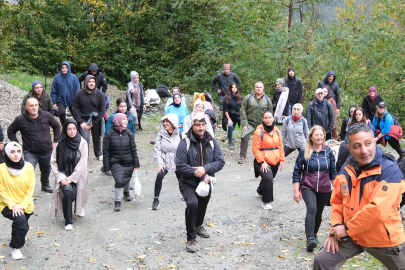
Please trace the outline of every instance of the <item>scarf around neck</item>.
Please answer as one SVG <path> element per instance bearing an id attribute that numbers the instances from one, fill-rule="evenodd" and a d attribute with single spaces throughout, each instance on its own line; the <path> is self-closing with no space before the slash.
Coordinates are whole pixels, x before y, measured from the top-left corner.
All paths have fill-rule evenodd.
<path id="1" fill-rule="evenodd" d="M 56 159 L 59 171 L 64 173 L 66 176 L 70 176 L 73 172 L 78 162 L 77 155 L 79 148 L 81 140 L 81 136 L 79 132 L 79 127 L 76 121 L 71 118 L 65 119 L 64 125 L 62 131 L 62 139 L 58 143 L 56 150 Z M 76 127 L 77 131 L 76 135 L 72 138 L 68 136 L 67 132 L 68 126 L 73 123 Z"/>
<path id="2" fill-rule="evenodd" d="M 269 126 L 270 125 L 266 125 L 263 121 L 262 123 L 264 130 L 269 133 L 269 134 L 273 131 L 275 122 L 273 120 L 273 124 Z"/>
<path id="3" fill-rule="evenodd" d="M 292 119 L 295 124 L 301 117 L 301 114 L 300 116 L 296 116 L 292 115 Z"/>
<path id="4" fill-rule="evenodd" d="M 127 115 L 122 113 L 116 113 L 113 118 L 113 122 L 115 129 L 117 129 L 121 134 L 125 129 L 126 131 L 127 127 L 123 127 L 122 124 L 122 119 L 123 121 L 126 117 L 127 119 Z"/>

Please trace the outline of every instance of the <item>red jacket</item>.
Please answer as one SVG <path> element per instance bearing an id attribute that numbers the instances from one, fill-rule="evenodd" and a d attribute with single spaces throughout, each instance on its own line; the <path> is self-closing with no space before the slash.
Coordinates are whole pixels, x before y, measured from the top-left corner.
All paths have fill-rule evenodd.
<path id="1" fill-rule="evenodd" d="M 346 223 L 348 235 L 352 238 L 354 243 L 366 247 L 390 247 L 399 245 L 405 242 L 404 230 L 401 219 L 399 206 L 401 201 L 401 196 L 405 189 L 405 181 L 399 168 L 396 164 L 382 156 L 382 150 L 377 146 L 375 157 L 372 162 L 365 167 L 358 177 L 356 175 L 356 169 L 358 165 L 354 158 L 350 157 L 347 161 L 345 167 L 337 177 L 335 182 L 331 200 L 332 208 L 331 224 L 333 225 Z"/>

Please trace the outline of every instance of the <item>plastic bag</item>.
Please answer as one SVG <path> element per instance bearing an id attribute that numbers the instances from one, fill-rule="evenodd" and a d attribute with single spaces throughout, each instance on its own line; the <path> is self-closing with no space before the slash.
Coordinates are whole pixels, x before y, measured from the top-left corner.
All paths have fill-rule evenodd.
<path id="1" fill-rule="evenodd" d="M 141 194 L 142 186 L 140 181 L 138 177 L 138 172 L 139 171 L 135 170 L 134 175 L 135 175 L 134 184 L 134 189 L 133 187 L 134 192 L 134 196 L 138 198 L 140 198 Z"/>
<path id="2" fill-rule="evenodd" d="M 208 195 L 210 191 L 210 185 L 211 183 L 211 187 L 212 186 L 212 182 L 210 181 L 210 184 L 208 184 L 207 184 L 203 181 L 201 181 L 197 187 L 196 190 L 196 192 L 200 197 L 204 197 L 208 196 Z"/>

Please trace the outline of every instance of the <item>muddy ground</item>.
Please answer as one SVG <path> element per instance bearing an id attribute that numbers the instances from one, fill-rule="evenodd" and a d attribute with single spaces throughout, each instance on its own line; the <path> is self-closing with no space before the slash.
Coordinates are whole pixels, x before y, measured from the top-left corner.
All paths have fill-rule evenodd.
<path id="1" fill-rule="evenodd" d="M 30 220 L 30 228 L 26 245 L 22 250 L 25 259 L 18 261 L 11 260 L 8 245 L 10 238 L 11 222 L 0 217 L 0 269 L 308 269 L 312 268 L 313 254 L 306 252 L 305 245 L 304 220 L 306 211 L 302 200 L 298 205 L 293 199 L 293 188 L 290 183 L 297 151 L 286 159 L 284 170 L 278 173 L 274 186 L 275 199 L 272 210 L 262 210 L 261 200 L 254 195 L 259 179 L 254 178 L 252 152 L 248 156 L 248 162 L 242 165 L 237 164 L 240 141 L 235 142 L 236 152 L 229 151 L 222 139 L 226 139 L 226 133 L 220 130 L 217 135 L 226 160 L 226 165 L 218 174 L 204 223 L 211 236 L 208 240 L 197 237 L 199 250 L 196 254 L 186 253 L 186 235 L 184 217 L 185 203 L 182 199 L 174 173 L 169 173 L 164 180 L 160 200 L 160 207 L 158 211 L 151 210 L 157 166 L 153 157 L 153 146 L 149 142 L 155 140 L 158 130 L 157 121 L 164 115 L 162 111 L 148 113 L 143 120 L 145 130 L 137 132 L 136 139 L 141 166 L 139 176 L 142 183 L 142 197 L 129 202 L 122 202 L 122 212 L 113 212 L 114 179 L 100 172 L 101 162 L 94 159 L 94 155 L 91 148 L 88 168 L 89 174 L 88 201 L 85 207 L 86 216 L 83 218 L 75 217 L 72 231 L 64 231 L 64 220 L 51 220 L 50 215 L 51 194 L 40 192 L 39 173 L 37 168 L 37 185 L 35 193 L 35 211 Z M 319 237 L 322 243 L 329 230 L 330 207 L 324 210 L 324 221 L 321 226 Z M 123 94 L 115 91 L 114 99 Z M 369 268 L 359 264 L 357 269 Z M 54 181 L 53 174 L 50 182 Z"/>

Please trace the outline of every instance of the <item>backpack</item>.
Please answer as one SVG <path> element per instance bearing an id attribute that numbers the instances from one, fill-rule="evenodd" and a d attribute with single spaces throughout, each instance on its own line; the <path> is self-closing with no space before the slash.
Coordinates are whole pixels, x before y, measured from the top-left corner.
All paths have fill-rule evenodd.
<path id="1" fill-rule="evenodd" d="M 188 152 L 190 145 L 190 138 L 188 137 L 183 138 L 185 139 L 186 144 L 186 148 L 187 152 Z M 211 141 L 209 141 L 209 143 L 213 151 L 214 151 L 214 143 L 211 139 Z"/>
<path id="2" fill-rule="evenodd" d="M 303 132 L 305 135 L 305 128 L 307 124 L 305 118 L 303 118 Z M 292 120 L 292 116 L 288 116 L 286 120 L 286 123 L 288 127 L 288 125 L 290 120 Z"/>
<path id="3" fill-rule="evenodd" d="M 276 150 L 280 148 L 278 146 L 274 148 L 260 148 L 260 151 L 271 150 Z M 261 141 L 263 140 L 264 136 L 265 132 L 264 134 L 263 128 L 259 129 L 261 130 Z M 279 134 L 278 129 L 276 130 L 277 136 L 279 136 Z"/>
<path id="4" fill-rule="evenodd" d="M 269 105 L 270 101 L 268 100 L 270 100 L 267 95 L 264 95 L 265 99 L 266 97 L 267 103 L 267 107 Z M 251 98 L 252 98 L 253 94 L 251 93 L 248 98 L 247 103 L 248 104 L 250 103 L 248 103 Z"/>
<path id="5" fill-rule="evenodd" d="M 400 126 L 399 121 L 397 117 L 389 113 L 388 113 L 384 115 L 382 119 L 383 119 L 384 123 L 385 121 L 385 119 L 387 115 L 391 115 L 392 119 L 393 117 L 394 125 Z"/>
<path id="6" fill-rule="evenodd" d="M 156 90 L 156 91 L 160 98 L 167 97 L 172 97 L 172 96 L 169 91 L 167 87 L 168 86 L 163 85 L 159 85 Z"/>

